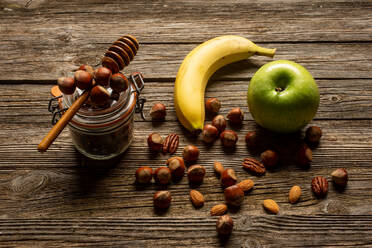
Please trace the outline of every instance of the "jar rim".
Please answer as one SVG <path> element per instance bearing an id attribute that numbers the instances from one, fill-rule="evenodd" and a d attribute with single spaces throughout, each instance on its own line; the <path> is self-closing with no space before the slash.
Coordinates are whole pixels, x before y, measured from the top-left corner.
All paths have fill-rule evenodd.
<path id="1" fill-rule="evenodd" d="M 134 110 L 137 101 L 138 95 L 132 83 L 129 89 L 126 97 L 120 96 L 119 101 L 112 106 L 108 108 L 100 110 L 94 111 L 89 111 L 82 109 L 77 112 L 74 117 L 70 120 L 69 124 L 77 128 L 94 129 L 104 128 L 108 127 L 112 127 L 126 119 L 131 115 Z M 70 99 L 64 99 L 63 103 L 68 107 L 72 104 L 72 100 L 70 96 Z"/>

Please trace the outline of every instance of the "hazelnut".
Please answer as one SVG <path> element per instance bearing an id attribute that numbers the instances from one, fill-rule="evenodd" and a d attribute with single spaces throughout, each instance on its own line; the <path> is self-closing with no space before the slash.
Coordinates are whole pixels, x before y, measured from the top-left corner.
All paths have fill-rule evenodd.
<path id="1" fill-rule="evenodd" d="M 257 147 L 257 133 L 255 131 L 251 131 L 247 133 L 245 137 L 246 145 L 247 143 L 248 148 L 253 149 Z"/>
<path id="2" fill-rule="evenodd" d="M 218 137 L 218 129 L 215 127 L 209 124 L 208 124 L 203 127 L 202 135 L 203 141 L 207 143 L 211 143 L 215 141 Z"/>
<path id="3" fill-rule="evenodd" d="M 322 131 L 319 127 L 315 126 L 311 126 L 307 128 L 305 135 L 305 140 L 306 140 L 312 143 L 318 143 L 322 135 Z"/>
<path id="4" fill-rule="evenodd" d="M 244 120 L 244 115 L 240 108 L 238 107 L 230 110 L 227 116 L 227 118 L 230 122 L 231 124 L 236 125 L 241 125 L 243 120 Z"/>
<path id="5" fill-rule="evenodd" d="M 172 199 L 171 194 L 169 191 L 157 191 L 154 195 L 153 199 L 154 205 L 157 208 L 161 209 L 165 209 L 169 207 Z"/>
<path id="6" fill-rule="evenodd" d="M 111 70 L 105 67 L 99 67 L 101 68 L 97 68 L 94 73 L 96 83 L 103 86 L 108 86 L 109 84 L 110 79 L 112 74 Z"/>
<path id="7" fill-rule="evenodd" d="M 188 145 L 184 147 L 183 153 L 183 157 L 186 162 L 195 162 L 198 158 L 200 152 L 198 148 L 196 146 L 192 145 Z"/>
<path id="8" fill-rule="evenodd" d="M 223 165 L 221 165 L 223 164 L 217 161 L 215 161 L 214 164 L 214 170 L 218 176 L 221 176 L 223 171 L 225 170 Z"/>
<path id="9" fill-rule="evenodd" d="M 214 117 L 212 121 L 212 125 L 216 127 L 219 132 L 220 133 L 224 131 L 226 127 L 226 122 L 225 118 L 221 115 L 218 115 Z"/>
<path id="10" fill-rule="evenodd" d="M 220 135 L 221 140 L 224 147 L 234 147 L 236 144 L 238 140 L 238 136 L 237 135 L 234 131 L 230 130 L 224 130 Z"/>
<path id="11" fill-rule="evenodd" d="M 185 170 L 185 166 L 183 158 L 175 156 L 176 157 L 172 157 L 167 160 L 166 163 L 171 172 L 173 178 L 179 179 L 183 177 Z"/>
<path id="12" fill-rule="evenodd" d="M 218 220 L 217 219 L 216 228 L 218 234 L 224 236 L 229 235 L 232 233 L 233 227 L 234 226 L 232 218 L 229 215 L 225 214 L 227 215 L 220 216 Z"/>
<path id="13" fill-rule="evenodd" d="M 221 183 L 223 187 L 228 187 L 233 185 L 236 184 L 237 180 L 237 178 L 234 170 L 230 168 L 228 168 L 223 171 L 221 175 Z"/>
<path id="14" fill-rule="evenodd" d="M 302 144 L 297 153 L 297 162 L 299 165 L 304 167 L 309 166 L 312 160 L 312 152 L 310 148 L 305 144 Z"/>
<path id="15" fill-rule="evenodd" d="M 144 166 L 137 169 L 135 173 L 136 180 L 138 183 L 145 184 L 150 183 L 150 182 L 152 178 L 152 168 Z"/>
<path id="16" fill-rule="evenodd" d="M 187 172 L 188 176 L 188 179 L 190 183 L 195 184 L 199 184 L 203 181 L 206 171 L 204 167 L 200 165 L 192 165 L 194 166 L 190 166 Z"/>
<path id="17" fill-rule="evenodd" d="M 337 186 L 341 187 L 345 187 L 347 185 L 348 179 L 348 175 L 347 171 L 343 168 L 339 168 L 339 169 L 334 170 L 331 174 L 333 182 Z"/>
<path id="18" fill-rule="evenodd" d="M 120 93 L 118 92 L 112 91 L 110 97 L 110 99 L 117 101 L 118 101 L 120 97 Z"/>
<path id="19" fill-rule="evenodd" d="M 87 72 L 91 74 L 92 77 L 94 77 L 94 70 L 92 66 L 86 65 L 81 65 L 78 69 L 78 70 L 82 70 Z"/>
<path id="20" fill-rule="evenodd" d="M 162 149 L 163 143 L 163 139 L 160 134 L 156 133 L 151 133 L 148 137 L 147 142 L 149 147 L 151 151 L 156 152 L 160 152 Z"/>
<path id="21" fill-rule="evenodd" d="M 90 99 L 92 104 L 94 105 L 101 106 L 107 104 L 110 98 L 110 93 L 103 87 L 99 85 L 97 85 L 93 87 L 90 94 Z"/>
<path id="22" fill-rule="evenodd" d="M 59 90 L 63 93 L 69 95 L 74 93 L 76 88 L 76 84 L 75 83 L 74 78 L 70 77 L 62 77 L 58 78 L 57 82 Z"/>
<path id="23" fill-rule="evenodd" d="M 77 87 L 82 90 L 85 90 L 91 87 L 92 86 L 93 78 L 91 74 L 85 71 L 81 70 L 77 70 L 74 74 L 74 79 Z"/>
<path id="24" fill-rule="evenodd" d="M 112 88 L 113 92 L 117 92 L 118 93 L 123 92 L 127 90 L 129 86 L 129 82 L 127 78 L 121 73 L 115 73 L 117 74 L 113 74 L 110 79 L 110 87 Z"/>
<path id="25" fill-rule="evenodd" d="M 278 162 L 278 156 L 277 152 L 276 152 L 272 150 L 267 150 L 263 152 L 262 152 L 260 156 L 261 156 L 262 163 L 267 167 L 274 167 Z"/>
<path id="26" fill-rule="evenodd" d="M 206 111 L 211 114 L 217 114 L 221 107 L 221 105 L 220 101 L 216 98 L 210 98 L 206 101 L 205 105 Z"/>
<path id="27" fill-rule="evenodd" d="M 169 183 L 171 179 L 171 172 L 169 168 L 167 167 L 160 167 L 155 170 L 154 175 L 155 182 L 160 185 L 165 185 Z"/>
<path id="28" fill-rule="evenodd" d="M 152 119 L 159 120 L 164 119 L 166 115 L 166 108 L 164 104 L 160 103 L 155 103 L 152 107 L 150 111 L 150 117 L 151 115 Z"/>
<path id="29" fill-rule="evenodd" d="M 236 207 L 241 205 L 244 199 L 244 191 L 237 185 L 233 185 L 231 186 L 226 188 L 224 191 L 225 200 L 229 205 L 236 206 Z"/>

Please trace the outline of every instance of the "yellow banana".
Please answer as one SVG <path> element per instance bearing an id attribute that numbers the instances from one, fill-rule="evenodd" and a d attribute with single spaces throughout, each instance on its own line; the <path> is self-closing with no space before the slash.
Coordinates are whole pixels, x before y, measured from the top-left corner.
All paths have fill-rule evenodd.
<path id="1" fill-rule="evenodd" d="M 214 38 L 201 44 L 192 50 L 184 59 L 179 69 L 176 77 L 174 93 L 174 100 L 177 117 L 183 126 L 191 132 L 200 132 L 203 128 L 205 116 L 204 96 L 204 92 L 209 79 L 216 70 L 228 64 L 245 59 L 255 54 L 272 57 L 274 56 L 276 49 L 269 49 L 260 47 L 244 37 L 233 35 L 227 35 Z"/>

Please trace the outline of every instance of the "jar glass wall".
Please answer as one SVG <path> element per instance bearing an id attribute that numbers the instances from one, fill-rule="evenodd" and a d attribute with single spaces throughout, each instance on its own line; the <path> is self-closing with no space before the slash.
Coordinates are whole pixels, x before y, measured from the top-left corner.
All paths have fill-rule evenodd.
<path id="1" fill-rule="evenodd" d="M 131 86 L 126 92 L 122 93 L 117 101 L 113 101 L 109 107 L 103 108 L 91 108 L 88 103 L 80 109 L 69 123 L 70 134 L 74 145 L 80 153 L 90 158 L 100 160 L 105 160 L 113 158 L 121 154 L 128 148 L 132 141 L 133 137 L 133 128 L 135 108 L 138 95 L 132 83 Z M 74 95 L 64 95 L 63 100 L 63 106 L 68 108 L 77 97 L 80 94 L 76 91 Z"/>

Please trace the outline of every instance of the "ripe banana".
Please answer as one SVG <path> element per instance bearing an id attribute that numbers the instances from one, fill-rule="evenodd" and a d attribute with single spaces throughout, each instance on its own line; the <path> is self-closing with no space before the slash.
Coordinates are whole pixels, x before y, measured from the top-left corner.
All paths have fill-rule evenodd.
<path id="1" fill-rule="evenodd" d="M 228 64 L 245 59 L 255 54 L 272 57 L 274 56 L 276 49 L 269 49 L 260 47 L 255 44 L 246 38 L 234 35 L 227 35 L 214 38 L 201 44 L 192 50 L 184 59 L 179 69 L 176 77 L 174 93 L 174 100 L 177 117 L 183 126 L 190 131 L 198 133 L 203 129 L 205 115 L 204 92 L 209 79 L 216 70 Z"/>

